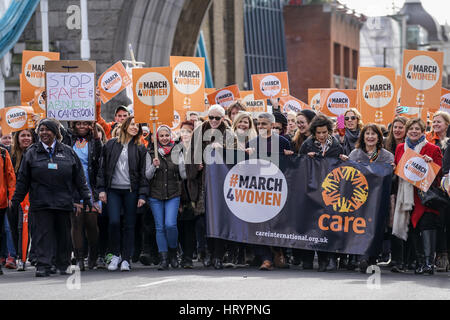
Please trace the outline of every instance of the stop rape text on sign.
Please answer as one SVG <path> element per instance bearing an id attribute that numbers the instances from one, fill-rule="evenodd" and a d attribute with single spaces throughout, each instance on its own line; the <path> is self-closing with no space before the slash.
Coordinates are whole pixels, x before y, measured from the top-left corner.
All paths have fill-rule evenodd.
<path id="1" fill-rule="evenodd" d="M 64 73 L 58 72 L 54 73 L 48 72 L 46 77 L 47 99 L 47 117 L 65 121 L 74 121 L 78 120 L 87 121 L 95 121 L 95 77 L 94 73 Z"/>

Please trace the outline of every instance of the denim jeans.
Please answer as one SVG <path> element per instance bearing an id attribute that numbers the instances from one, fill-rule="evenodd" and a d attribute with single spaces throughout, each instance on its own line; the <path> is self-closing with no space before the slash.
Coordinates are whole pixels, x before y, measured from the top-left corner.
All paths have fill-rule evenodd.
<path id="1" fill-rule="evenodd" d="M 149 198 L 149 203 L 154 217 L 156 230 L 156 239 L 158 247 L 158 252 L 167 252 L 169 247 L 173 249 L 177 248 L 178 242 L 178 237 L 177 220 L 178 210 L 180 202 L 180 197 L 176 197 L 168 200 L 160 200 L 152 198 Z"/>
<path id="2" fill-rule="evenodd" d="M 127 189 L 107 189 L 107 206 L 109 222 L 109 250 L 116 256 L 122 256 L 122 260 L 126 260 L 130 263 L 134 248 L 134 244 L 136 216 L 138 196 L 137 191 L 131 192 Z M 121 231 L 120 220 L 122 208 L 124 213 L 123 220 L 123 232 L 122 251 L 121 248 Z"/>

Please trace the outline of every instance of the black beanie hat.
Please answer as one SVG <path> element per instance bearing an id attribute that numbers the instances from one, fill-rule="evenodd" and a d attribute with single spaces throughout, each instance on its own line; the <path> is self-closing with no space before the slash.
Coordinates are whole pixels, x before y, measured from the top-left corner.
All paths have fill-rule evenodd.
<path id="1" fill-rule="evenodd" d="M 42 119 L 44 120 L 40 121 L 38 128 L 38 132 L 42 125 L 46 126 L 47 128 L 55 134 L 56 138 L 56 139 L 60 140 L 61 136 L 60 130 L 59 128 L 59 124 L 54 121 L 50 119 Z"/>
<path id="2" fill-rule="evenodd" d="M 280 123 L 284 126 L 287 126 L 287 118 L 280 112 L 277 111 L 273 112 L 273 114 L 275 118 L 275 122 Z"/>
<path id="3" fill-rule="evenodd" d="M 316 116 L 316 114 L 313 110 L 305 109 L 303 111 L 302 109 L 299 113 L 303 115 L 307 118 L 309 123 L 313 120 L 312 119 Z"/>

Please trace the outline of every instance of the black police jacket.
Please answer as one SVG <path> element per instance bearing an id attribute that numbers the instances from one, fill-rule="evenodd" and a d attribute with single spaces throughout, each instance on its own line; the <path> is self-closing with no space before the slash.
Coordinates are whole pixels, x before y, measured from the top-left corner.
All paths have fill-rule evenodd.
<path id="1" fill-rule="evenodd" d="M 128 158 L 131 192 L 137 191 L 140 199 L 147 199 L 149 189 L 147 180 L 145 176 L 146 156 L 146 148 L 142 145 L 137 145 L 131 141 L 128 145 Z M 101 163 L 97 179 L 97 189 L 99 193 L 104 192 L 111 187 L 112 178 L 119 158 L 123 148 L 123 145 L 117 141 L 117 138 L 113 138 L 106 143 L 102 151 Z"/>
<path id="2" fill-rule="evenodd" d="M 55 147 L 52 158 L 40 142 L 35 143 L 28 148 L 23 156 L 18 175 L 15 192 L 12 200 L 14 207 L 21 203 L 29 191 L 30 210 L 46 210 L 51 209 L 63 211 L 73 211 L 73 195 L 77 190 L 82 198 L 90 200 L 91 195 L 86 183 L 84 172 L 80 161 L 75 152 L 68 146 L 57 141 Z"/>

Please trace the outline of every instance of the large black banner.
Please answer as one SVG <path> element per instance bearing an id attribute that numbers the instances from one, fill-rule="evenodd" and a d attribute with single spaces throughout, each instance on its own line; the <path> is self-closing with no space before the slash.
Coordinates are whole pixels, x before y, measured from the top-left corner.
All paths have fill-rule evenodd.
<path id="1" fill-rule="evenodd" d="M 221 238 L 238 242 L 353 254 L 377 254 L 382 243 L 385 220 L 388 215 L 392 168 L 389 164 L 364 164 L 333 159 L 313 159 L 306 156 L 280 156 L 279 166 L 266 160 L 245 160 L 234 165 L 226 164 L 211 164 L 206 166 L 206 195 L 207 233 L 209 237 Z"/>

